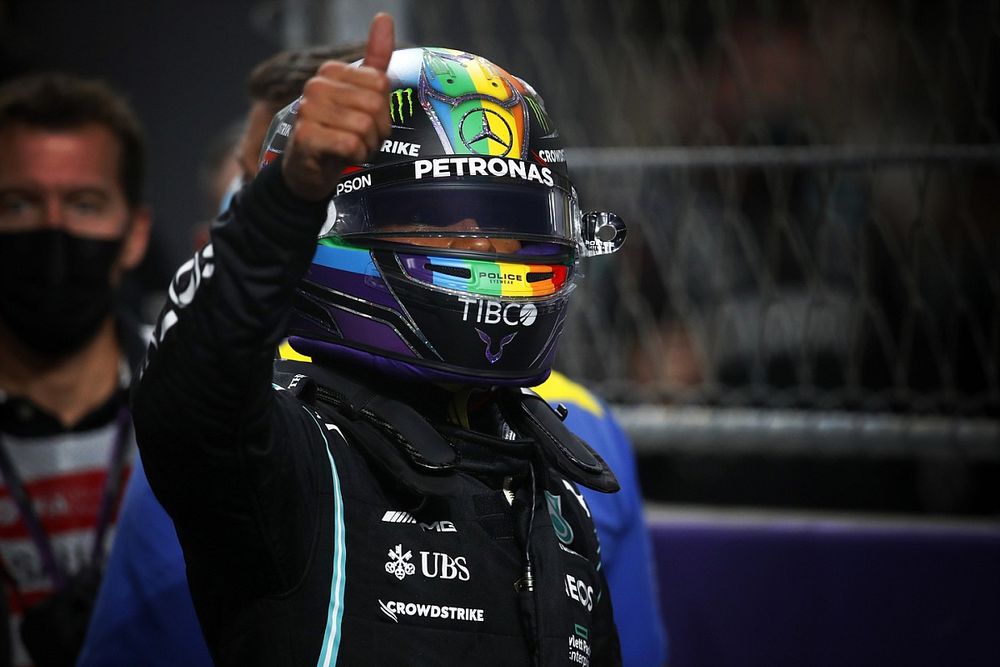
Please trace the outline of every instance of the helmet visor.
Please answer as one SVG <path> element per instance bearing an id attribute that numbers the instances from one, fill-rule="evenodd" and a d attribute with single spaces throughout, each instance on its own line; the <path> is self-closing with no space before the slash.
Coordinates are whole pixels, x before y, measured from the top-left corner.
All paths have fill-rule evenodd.
<path id="1" fill-rule="evenodd" d="M 532 183 L 518 178 L 489 176 L 481 177 L 460 176 L 415 178 L 413 163 L 348 174 L 342 178 L 330 206 L 329 215 L 323 234 L 337 236 L 347 240 L 360 240 L 365 237 L 389 240 L 418 237 L 480 236 L 577 245 L 575 235 L 580 215 L 575 196 L 567 181 L 564 187 L 554 181 L 557 174 L 546 174 L 547 183 Z M 527 164 L 519 161 L 502 160 L 503 164 Z"/>

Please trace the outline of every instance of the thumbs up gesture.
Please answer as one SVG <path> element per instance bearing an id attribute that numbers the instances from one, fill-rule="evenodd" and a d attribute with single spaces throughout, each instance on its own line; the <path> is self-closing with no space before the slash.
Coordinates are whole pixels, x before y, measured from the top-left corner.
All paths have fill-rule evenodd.
<path id="1" fill-rule="evenodd" d="M 389 81 L 386 72 L 394 47 L 394 26 L 391 16 L 379 12 L 371 23 L 364 61 L 359 68 L 335 61 L 325 62 L 304 87 L 297 120 L 284 154 L 282 172 L 286 183 L 295 194 L 306 200 L 317 201 L 328 197 L 333 191 L 344 167 L 349 164 L 363 162 L 390 133 L 389 97 Z"/>

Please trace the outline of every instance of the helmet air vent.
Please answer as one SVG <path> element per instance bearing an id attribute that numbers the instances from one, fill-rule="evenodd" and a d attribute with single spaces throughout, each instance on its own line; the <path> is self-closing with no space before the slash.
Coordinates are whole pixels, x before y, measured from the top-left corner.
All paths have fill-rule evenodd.
<path id="1" fill-rule="evenodd" d="M 424 266 L 425 270 L 439 273 L 459 278 L 467 279 L 471 279 L 472 273 L 469 268 L 463 267 L 440 265 L 436 265 L 428 262 Z"/>

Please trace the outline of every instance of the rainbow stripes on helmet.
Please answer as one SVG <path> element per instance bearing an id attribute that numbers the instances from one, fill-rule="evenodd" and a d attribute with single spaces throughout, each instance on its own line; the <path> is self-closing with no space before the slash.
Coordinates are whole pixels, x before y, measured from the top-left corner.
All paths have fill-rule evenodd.
<path id="1" fill-rule="evenodd" d="M 557 293 L 567 285 L 570 269 L 563 263 L 524 263 L 481 260 L 440 256 L 431 254 L 399 252 L 398 257 L 404 273 L 411 279 L 422 284 L 442 289 L 484 296 L 505 297 L 546 297 Z M 320 240 L 313 260 L 314 264 L 361 275 L 378 275 L 368 249 L 350 246 L 334 237 L 328 237 Z"/>

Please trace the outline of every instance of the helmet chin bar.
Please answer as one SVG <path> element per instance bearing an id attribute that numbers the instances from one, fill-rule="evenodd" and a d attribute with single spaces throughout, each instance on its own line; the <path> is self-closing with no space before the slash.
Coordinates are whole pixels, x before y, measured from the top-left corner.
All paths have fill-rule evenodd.
<path id="1" fill-rule="evenodd" d="M 623 219 L 614 213 L 602 211 L 588 211 L 581 215 L 579 233 L 583 247 L 582 257 L 590 257 L 610 254 L 619 250 L 624 243 L 627 235 L 627 229 Z"/>
<path id="2" fill-rule="evenodd" d="M 345 361 L 366 366 L 405 382 L 431 382 L 453 385 L 492 387 L 502 386 L 533 387 L 545 381 L 550 374 L 554 355 L 550 355 L 536 370 L 522 376 L 498 377 L 492 374 L 456 367 L 388 356 L 382 351 L 371 351 L 336 342 L 325 341 L 307 337 L 292 336 L 288 339 L 293 350 L 317 360 L 329 362 Z"/>

